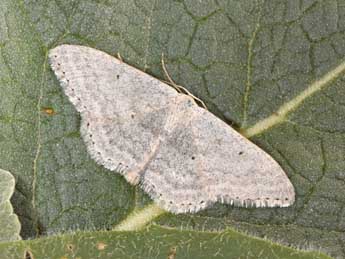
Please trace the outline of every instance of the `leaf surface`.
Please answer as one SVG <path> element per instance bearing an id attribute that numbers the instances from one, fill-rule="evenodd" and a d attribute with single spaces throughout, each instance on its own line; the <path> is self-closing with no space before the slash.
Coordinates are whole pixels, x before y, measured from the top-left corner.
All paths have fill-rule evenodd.
<path id="1" fill-rule="evenodd" d="M 2 255 L 9 259 L 22 258 L 23 253 L 29 258 L 98 258 L 102 259 L 113 258 L 169 258 L 210 258 L 262 258 L 327 259 L 331 258 L 318 252 L 304 252 L 274 244 L 254 238 L 249 238 L 244 235 L 231 230 L 223 231 L 218 233 L 206 232 L 201 233 L 193 231 L 168 229 L 156 226 L 137 232 L 116 232 L 112 231 L 102 232 L 78 232 L 74 234 L 56 236 L 45 238 L 0 244 L 0 251 Z"/>

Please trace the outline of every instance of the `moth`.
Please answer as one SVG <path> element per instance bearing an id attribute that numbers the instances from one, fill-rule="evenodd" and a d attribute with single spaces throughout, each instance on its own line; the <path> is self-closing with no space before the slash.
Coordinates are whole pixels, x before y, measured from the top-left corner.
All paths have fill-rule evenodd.
<path id="1" fill-rule="evenodd" d="M 86 144 L 88 152 L 95 161 L 106 168 L 124 176 L 127 181 L 134 185 L 139 184 L 159 206 L 172 213 L 194 213 L 206 208 L 217 202 L 249 207 L 286 207 L 294 203 L 295 197 L 294 187 L 281 167 L 273 158 L 210 112 L 198 106 L 190 96 L 179 93 L 169 85 L 99 50 L 84 46 L 72 45 L 61 45 L 49 51 L 49 59 L 51 67 L 70 101 L 81 115 L 81 135 Z"/>

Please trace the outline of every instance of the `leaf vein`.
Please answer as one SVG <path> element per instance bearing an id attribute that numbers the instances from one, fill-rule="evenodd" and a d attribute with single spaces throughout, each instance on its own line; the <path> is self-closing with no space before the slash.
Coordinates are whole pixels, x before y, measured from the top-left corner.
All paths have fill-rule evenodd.
<path id="1" fill-rule="evenodd" d="M 247 122 L 248 109 L 248 105 L 250 94 L 250 93 L 252 86 L 252 81 L 251 83 L 252 77 L 252 70 L 253 52 L 253 48 L 255 41 L 257 37 L 257 33 L 259 32 L 261 26 L 262 10 L 262 5 L 259 10 L 259 12 L 256 25 L 251 37 L 248 43 L 247 64 L 247 72 L 245 89 L 243 97 L 243 106 L 242 123 L 242 127 L 246 127 L 245 126 Z"/>
<path id="2" fill-rule="evenodd" d="M 248 128 L 243 129 L 241 133 L 249 138 L 262 133 L 271 128 L 277 125 L 286 121 L 289 114 L 295 110 L 308 98 L 312 96 L 317 92 L 321 90 L 335 80 L 345 72 L 345 61 L 344 61 L 320 78 L 312 83 L 304 90 L 298 95 L 289 101 L 285 103 L 275 112 L 274 112 L 269 116 L 261 120 L 254 125 Z"/>

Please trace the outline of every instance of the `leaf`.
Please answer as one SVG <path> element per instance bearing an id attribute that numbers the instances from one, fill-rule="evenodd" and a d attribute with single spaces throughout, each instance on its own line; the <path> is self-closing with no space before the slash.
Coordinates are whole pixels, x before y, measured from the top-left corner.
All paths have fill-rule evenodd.
<path id="1" fill-rule="evenodd" d="M 66 1 L 2 0 L 0 4 L 0 153 L 1 167 L 12 172 L 18 180 L 13 202 L 22 224 L 22 236 L 27 237 L 76 229 L 96 229 L 109 228 L 127 217 L 133 210 L 145 205 L 149 199 L 141 192 L 130 186 L 120 177 L 98 166 L 91 160 L 79 135 L 79 116 L 63 94 L 46 61 L 47 50 L 62 43 L 85 44 L 115 55 L 119 52 L 125 61 L 159 78 L 164 79 L 160 63 L 161 53 L 164 53 L 169 74 L 175 81 L 202 99 L 213 113 L 247 133 L 271 116 L 280 118 L 267 128 L 263 127 L 248 136 L 277 160 L 288 174 L 296 189 L 297 199 L 294 207 L 279 209 L 243 209 L 219 204 L 197 215 L 165 215 L 159 219 L 158 224 L 178 228 L 187 226 L 199 231 L 225 229 L 229 227 L 294 246 L 320 249 L 333 256 L 344 257 L 344 205 L 345 199 L 344 178 L 345 164 L 344 113 L 344 76 L 334 70 L 343 64 L 345 51 L 345 5 L 340 1 L 249 0 L 239 1 L 232 0 L 138 1 Z M 295 99 L 326 76 L 331 75 L 328 82 L 298 103 Z M 280 109 L 290 103 L 293 109 L 281 114 Z"/>
<path id="2" fill-rule="evenodd" d="M 14 191 L 15 181 L 14 177 L 8 172 L 0 169 L 0 242 L 9 241 L 20 240 L 21 238 L 19 234 L 20 230 L 20 223 L 17 216 L 13 213 L 13 209 L 11 204 L 10 199 Z"/>
<path id="3" fill-rule="evenodd" d="M 185 231 L 169 229 L 156 226 L 137 232 L 116 232 L 112 231 L 104 232 L 78 232 L 73 235 L 64 235 L 25 241 L 6 243 L 8 244 L 0 244 L 0 253 L 9 259 L 14 258 L 21 258 L 23 254 L 30 254 L 31 258 L 133 258 L 166 258 L 170 255 L 174 258 L 255 258 L 261 258 L 326 259 L 331 257 L 323 255 L 318 252 L 303 252 L 292 249 L 267 242 L 254 238 L 250 238 L 231 230 L 224 231 L 217 233 L 207 232 L 201 233 L 193 231 Z M 247 253 L 242 253 L 244 249 Z"/>
<path id="4" fill-rule="evenodd" d="M 22 237 L 31 237 L 44 233 L 58 232 L 69 229 L 104 228 L 116 223 L 133 207 L 134 189 L 127 184 L 125 180 L 98 166 L 88 156 L 84 145 L 79 135 L 79 118 L 76 112 L 62 94 L 47 66 L 46 57 L 47 49 L 44 45 L 39 32 L 32 26 L 24 3 L 20 1 L 0 1 L 1 34 L 0 62 L 1 66 L 0 117 L 1 128 L 0 135 L 1 142 L 0 159 L 3 167 L 11 171 L 17 176 L 18 182 L 16 187 L 17 193 L 14 198 L 14 205 L 22 223 Z"/>

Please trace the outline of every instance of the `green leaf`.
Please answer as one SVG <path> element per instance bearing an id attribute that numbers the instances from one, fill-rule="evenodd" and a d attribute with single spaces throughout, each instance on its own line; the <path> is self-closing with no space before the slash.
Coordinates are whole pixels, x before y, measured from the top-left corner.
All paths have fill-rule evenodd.
<path id="1" fill-rule="evenodd" d="M 317 252 L 304 252 L 281 246 L 255 238 L 249 238 L 244 235 L 231 230 L 223 231 L 218 233 L 212 232 L 205 232 L 201 233 L 193 231 L 185 231 L 170 229 L 155 226 L 138 232 L 116 232 L 112 231 L 104 232 L 78 232 L 73 235 L 65 235 L 26 241 L 15 242 L 0 244 L 0 253 L 8 259 L 15 258 L 22 258 L 22 255 L 29 254 L 31 258 L 133 258 L 168 258 L 169 254 L 173 258 L 262 258 L 324 259 L 331 258 Z"/>
<path id="2" fill-rule="evenodd" d="M 296 203 L 291 208 L 271 209 L 254 209 L 236 208 L 219 204 L 196 215 L 164 215 L 156 223 L 174 228 L 189 227 L 199 231 L 212 230 L 220 231 L 229 227 L 294 246 L 320 249 L 333 256 L 344 257 L 345 203 L 344 173 L 345 169 L 345 128 L 344 79 L 342 69 L 345 53 L 345 6 L 341 1 L 249 0 L 184 0 L 169 1 L 157 0 L 134 1 L 83 0 L 1 0 L 0 6 L 0 166 L 12 172 L 18 178 L 13 204 L 22 224 L 22 236 L 30 237 L 76 229 L 97 229 L 110 228 L 126 218 L 134 210 L 144 206 L 149 200 L 142 192 L 130 186 L 120 177 L 98 166 L 88 155 L 79 134 L 79 116 L 63 94 L 47 63 L 46 55 L 49 49 L 63 43 L 85 44 L 115 55 L 119 52 L 125 61 L 159 78 L 164 79 L 160 63 L 162 52 L 171 77 L 205 102 L 211 112 L 237 127 L 280 163 L 294 184 L 297 195 Z"/>
<path id="3" fill-rule="evenodd" d="M 0 242 L 18 240 L 22 239 L 19 234 L 20 230 L 20 223 L 17 216 L 13 213 L 13 209 L 11 204 L 10 199 L 14 191 L 15 181 L 14 177 L 8 172 L 0 169 Z"/>

